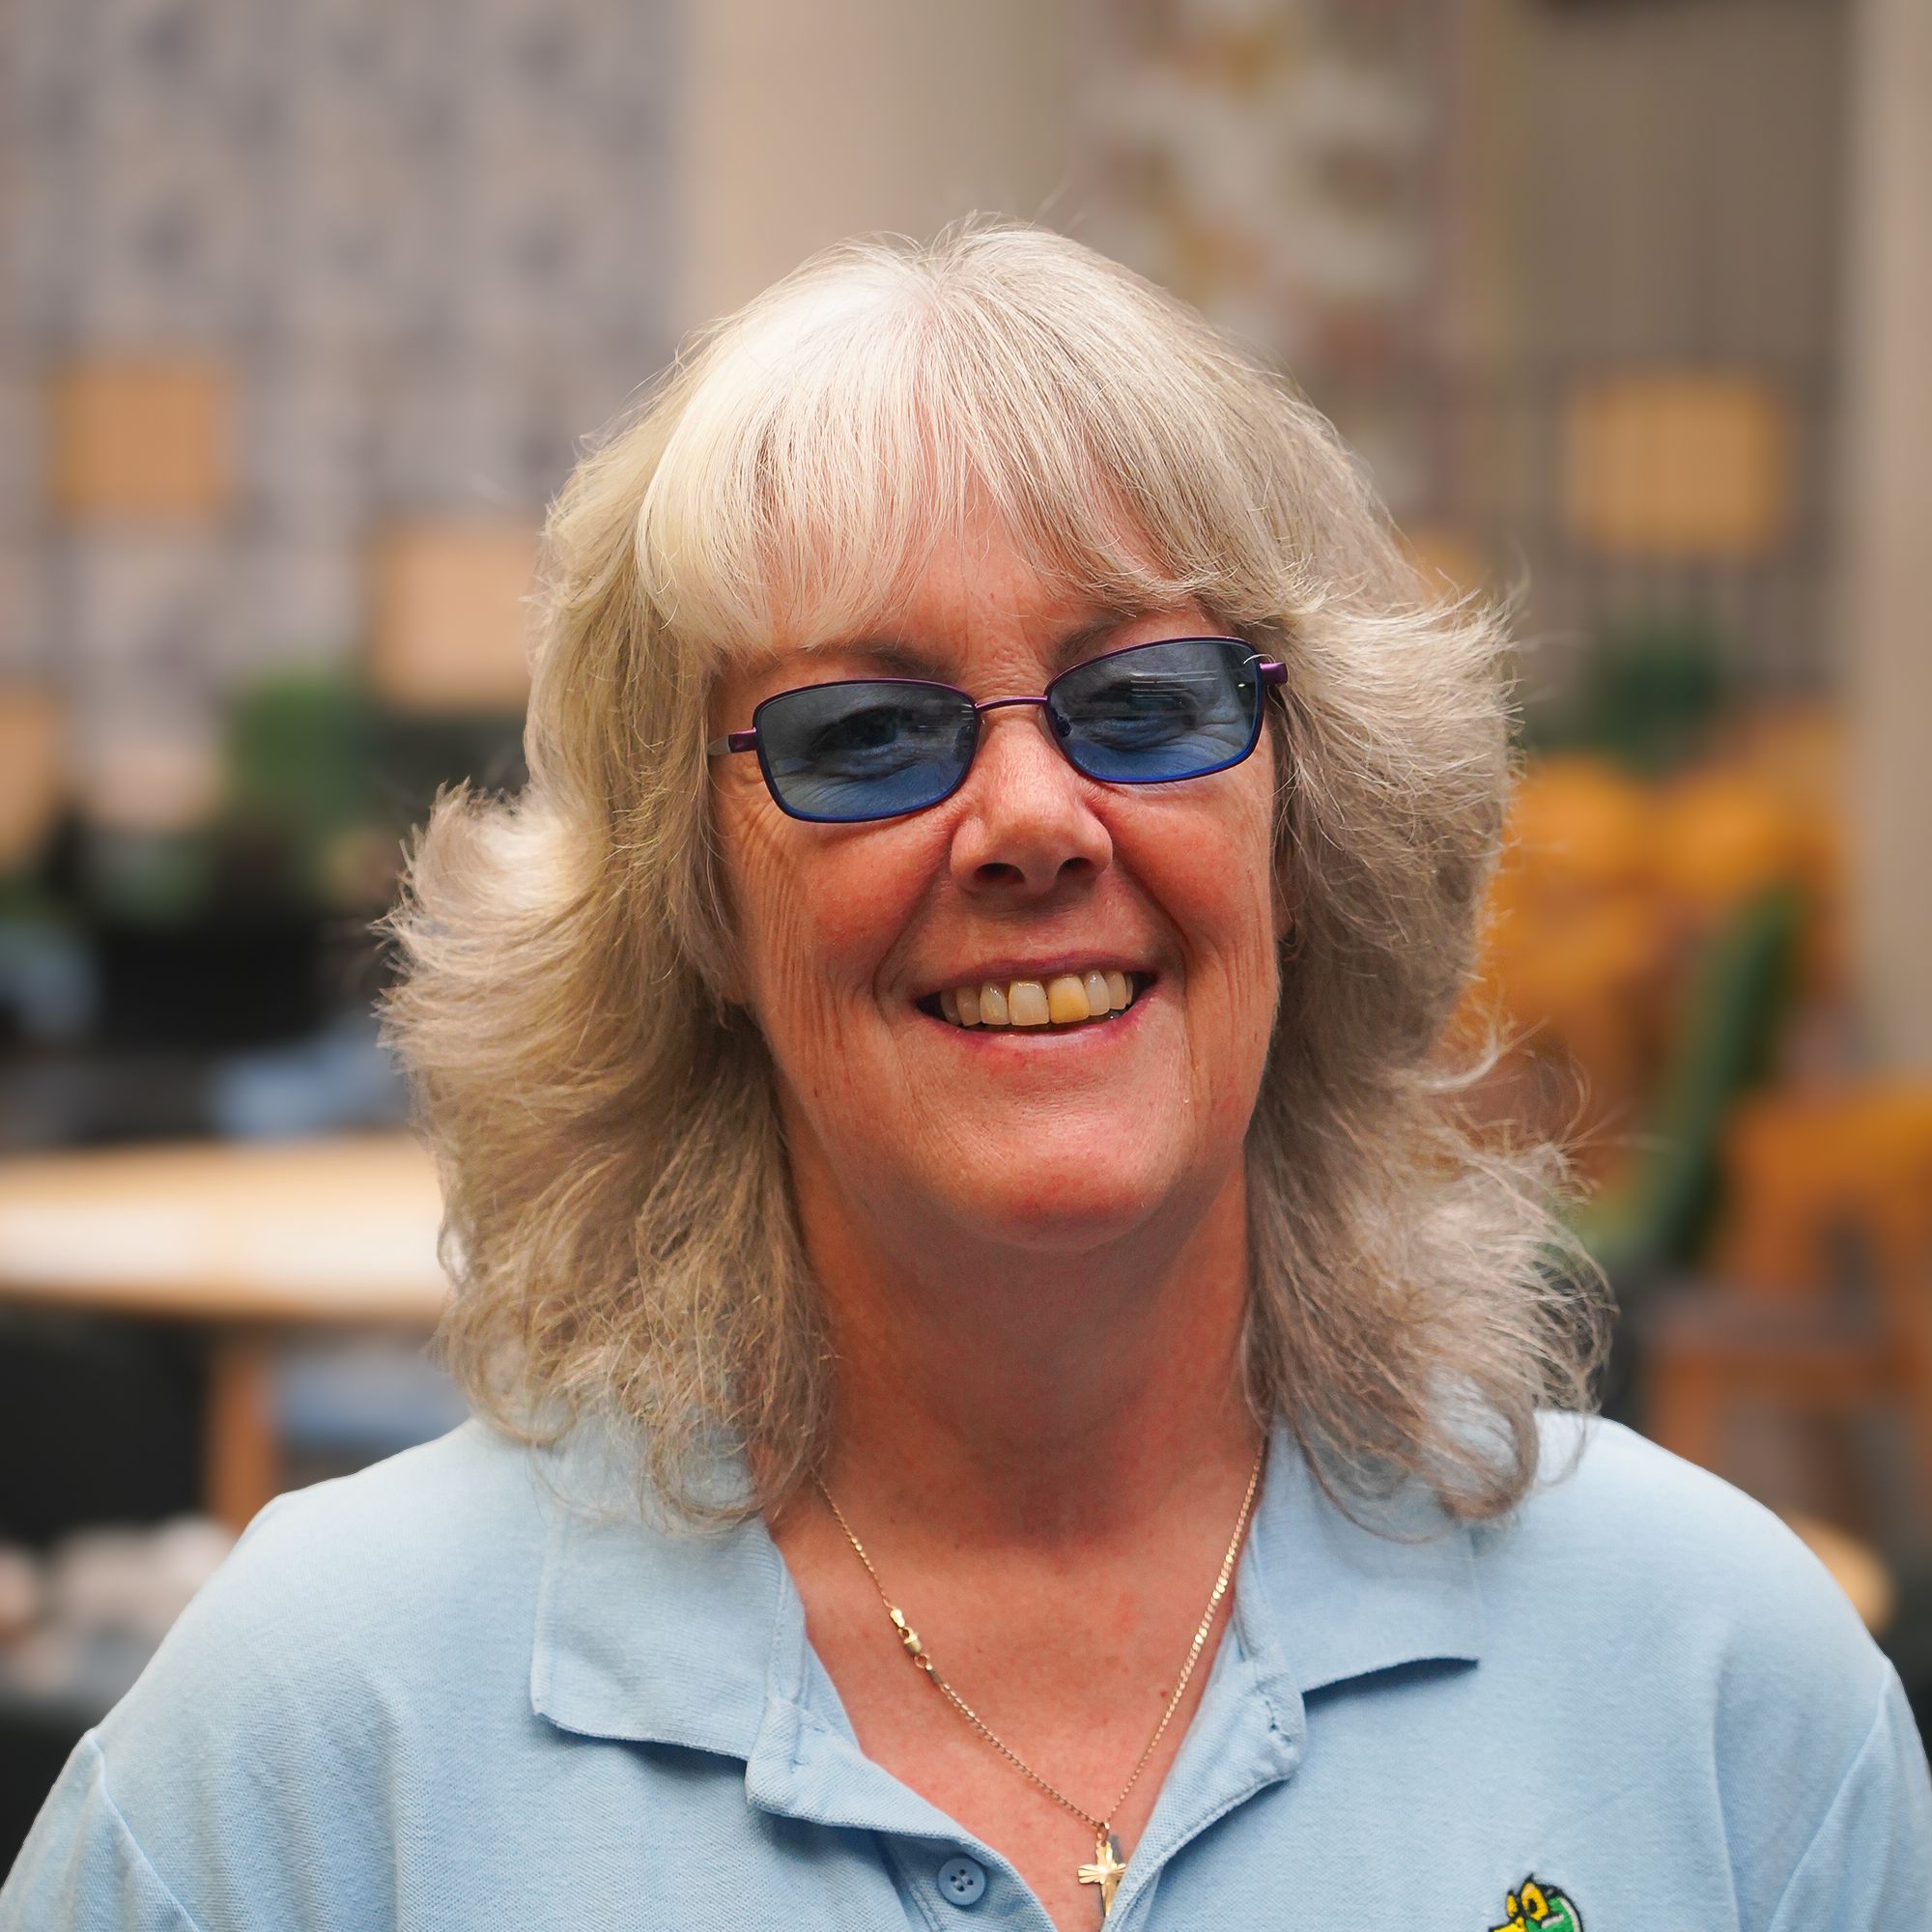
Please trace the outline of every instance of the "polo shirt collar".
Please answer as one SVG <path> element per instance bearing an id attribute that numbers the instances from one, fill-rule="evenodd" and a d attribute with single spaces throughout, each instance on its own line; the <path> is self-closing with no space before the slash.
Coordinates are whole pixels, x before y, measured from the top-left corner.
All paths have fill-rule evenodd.
<path id="1" fill-rule="evenodd" d="M 825 1721 L 807 1707 L 807 1678 L 820 1671 L 807 1642 L 803 1605 L 781 1555 L 758 1518 L 723 1531 L 692 1531 L 640 1520 L 607 1439 L 579 1434 L 557 1456 L 535 1619 L 529 1692 L 535 1713 L 564 1731 L 600 1738 L 680 1746 L 752 1761 L 782 1745 L 795 1758 Z M 1300 1734 L 1300 1698 L 1317 1690 L 1414 1662 L 1478 1662 L 1486 1628 L 1470 1531 L 1413 1488 L 1383 1508 L 1377 1521 L 1415 1540 L 1395 1541 L 1350 1520 L 1323 1495 L 1287 1428 L 1278 1426 L 1236 1588 L 1236 1632 L 1277 1732 Z"/>
<path id="2" fill-rule="evenodd" d="M 1326 1496 L 1284 1424 L 1273 1435 L 1264 1494 L 1252 1534 L 1252 1600 L 1285 1655 L 1295 1686 L 1303 1695 L 1401 1665 L 1430 1662 L 1476 1663 L 1483 1654 L 1486 1626 L 1472 1530 L 1449 1515 L 1428 1490 L 1412 1482 L 1382 1502 L 1350 1502 L 1359 1521 Z"/>

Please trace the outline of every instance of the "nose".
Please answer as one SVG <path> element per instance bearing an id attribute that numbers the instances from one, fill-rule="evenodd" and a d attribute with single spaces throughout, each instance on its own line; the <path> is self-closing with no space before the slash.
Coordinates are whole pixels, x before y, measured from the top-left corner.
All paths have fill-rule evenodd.
<path id="1" fill-rule="evenodd" d="M 1089 781 L 1076 772 L 1049 738 L 1050 725 L 1041 707 L 1028 706 L 987 711 L 982 718 L 979 750 L 961 796 L 966 806 L 954 828 L 950 863 L 957 885 L 975 895 L 1037 900 L 1074 885 L 1090 882 L 1112 861 L 1112 838 L 1092 807 Z"/>

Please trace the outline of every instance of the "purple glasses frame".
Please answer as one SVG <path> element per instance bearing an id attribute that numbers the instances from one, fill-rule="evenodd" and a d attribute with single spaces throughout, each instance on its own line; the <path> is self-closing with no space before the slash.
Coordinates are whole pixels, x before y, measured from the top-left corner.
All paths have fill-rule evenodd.
<path id="1" fill-rule="evenodd" d="M 1114 657 L 1122 656 L 1165 643 L 1187 642 L 1229 643 L 1249 651 L 1257 679 L 1264 688 L 1286 681 L 1286 668 L 1280 661 L 1255 654 L 1245 639 L 1221 636 L 1189 636 L 1180 638 L 1151 639 L 1097 654 L 1066 668 L 1049 682 L 1044 692 L 1035 695 L 1015 695 L 979 701 L 963 689 L 938 680 L 889 676 L 827 680 L 773 694 L 753 709 L 753 720 L 765 705 L 805 691 L 833 689 L 847 684 L 917 686 L 922 689 L 942 691 L 964 699 L 977 718 L 1000 709 L 1032 706 L 1048 708 L 1055 689 L 1065 678 Z M 730 731 L 705 745 L 707 757 L 753 752 L 759 753 L 762 773 L 775 803 L 789 815 L 810 822 L 866 822 L 862 820 L 816 819 L 795 810 L 780 796 L 764 761 L 755 722 L 753 726 Z M 1117 779 L 1093 781 L 1116 783 L 1181 781 L 1177 780 L 1134 780 Z M 1237 758 L 1190 776 L 1206 776 L 1242 760 Z M 973 762 L 971 757 L 952 789 L 963 783 Z M 906 814 L 892 812 L 879 814 L 883 817 Z M 1252 742 L 1241 758 L 1252 753 Z"/>

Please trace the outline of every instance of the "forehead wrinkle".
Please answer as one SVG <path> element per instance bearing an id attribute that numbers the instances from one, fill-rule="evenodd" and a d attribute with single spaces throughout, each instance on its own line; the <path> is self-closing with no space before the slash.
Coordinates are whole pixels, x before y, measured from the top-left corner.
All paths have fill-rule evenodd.
<path id="1" fill-rule="evenodd" d="M 801 646 L 808 655 L 838 655 L 858 658 L 901 674 L 932 676 L 947 668 L 944 651 L 922 644 L 915 625 L 909 635 L 895 634 L 826 639 Z M 1046 662 L 1054 671 L 1076 662 L 1114 633 L 1158 612 L 1160 606 L 1127 601 L 1103 603 L 1095 613 L 1056 632 Z"/>
<path id="2" fill-rule="evenodd" d="M 1049 662 L 1052 669 L 1057 672 L 1083 659 L 1097 645 L 1107 641 L 1113 634 L 1155 613 L 1156 607 L 1124 600 L 1103 606 L 1098 614 L 1062 634 L 1056 641 Z"/>
<path id="3" fill-rule="evenodd" d="M 860 661 L 887 675 L 937 679 L 947 668 L 936 654 L 910 640 L 894 637 L 866 637 L 849 639 L 833 638 L 802 644 L 801 654 L 810 659 L 836 657 Z"/>

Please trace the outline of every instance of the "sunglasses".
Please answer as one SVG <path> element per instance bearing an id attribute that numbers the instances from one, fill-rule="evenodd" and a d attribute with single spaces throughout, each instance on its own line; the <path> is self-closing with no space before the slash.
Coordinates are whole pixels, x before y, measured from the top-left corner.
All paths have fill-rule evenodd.
<path id="1" fill-rule="evenodd" d="M 1053 679 L 1042 694 L 976 701 L 968 693 L 942 683 L 897 678 L 843 680 L 792 689 L 768 697 L 754 708 L 750 728 L 731 732 L 706 746 L 708 756 L 755 751 L 769 793 L 782 812 L 808 822 L 851 824 L 926 810 L 948 798 L 965 781 L 978 747 L 983 713 L 1015 706 L 1039 706 L 1061 753 L 1086 778 L 1112 784 L 1168 783 L 1223 771 L 1248 757 L 1260 738 L 1265 688 L 1286 678 L 1285 668 L 1234 638 L 1182 638 L 1125 647 L 1078 664 Z"/>

